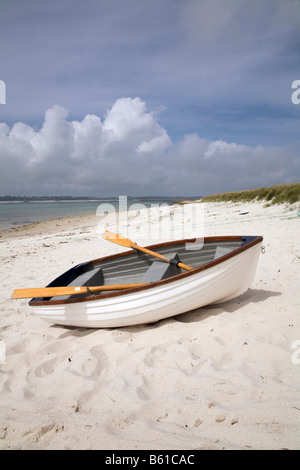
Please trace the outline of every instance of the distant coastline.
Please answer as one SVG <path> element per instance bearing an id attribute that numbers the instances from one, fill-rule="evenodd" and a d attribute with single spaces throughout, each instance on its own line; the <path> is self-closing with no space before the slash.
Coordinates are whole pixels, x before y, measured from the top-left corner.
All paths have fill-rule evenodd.
<path id="1" fill-rule="evenodd" d="M 70 196 L 10 196 L 0 196 L 0 203 L 15 203 L 46 202 L 114 202 L 119 200 L 119 196 L 102 197 Z M 194 197 L 174 196 L 128 196 L 128 200 L 143 201 L 160 201 L 162 200 L 166 201 L 175 202 L 183 199 L 192 200 L 194 199 Z"/>
<path id="2" fill-rule="evenodd" d="M 15 199 L 7 200 L 0 199 L 0 204 L 8 204 L 13 203 L 17 204 L 34 203 L 57 203 L 61 202 L 64 203 L 93 202 L 114 202 L 117 200 L 115 199 L 81 199 L 83 198 L 75 199 L 52 199 L 48 198 L 50 199 L 33 199 L 19 200 Z"/>
<path id="3" fill-rule="evenodd" d="M 0 202 L 17 202 L 21 203 L 34 202 L 82 202 L 88 201 L 86 202 L 103 201 L 115 200 L 118 198 L 112 197 L 108 198 L 88 197 L 58 196 L 4 196 L 0 196 Z"/>

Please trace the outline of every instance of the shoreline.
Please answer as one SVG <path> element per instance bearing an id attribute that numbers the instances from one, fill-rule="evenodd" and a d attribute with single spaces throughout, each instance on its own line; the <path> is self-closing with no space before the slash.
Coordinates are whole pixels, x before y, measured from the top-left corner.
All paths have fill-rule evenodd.
<path id="1" fill-rule="evenodd" d="M 300 207 L 299 203 L 290 204 L 286 203 L 282 204 L 278 204 L 266 207 L 265 201 L 259 202 L 232 202 L 228 201 L 222 202 L 206 202 L 202 203 L 198 201 L 183 201 L 166 206 L 154 207 L 154 210 L 160 210 L 167 207 L 167 212 L 180 208 L 184 211 L 181 206 L 187 205 L 191 206 L 200 204 L 206 207 L 205 211 L 206 217 L 204 224 L 208 226 L 223 226 L 237 222 L 247 222 L 258 219 L 263 220 L 268 220 L 268 218 L 276 218 L 280 219 L 287 218 L 295 218 L 300 217 Z M 111 220 L 111 214 L 100 216 L 95 213 L 89 213 L 51 218 L 46 220 L 31 223 L 18 226 L 8 230 L 0 230 L 0 241 L 6 239 L 35 236 L 36 232 L 49 231 L 52 233 L 58 231 L 60 227 L 70 223 L 70 226 L 63 229 L 74 227 L 79 223 L 88 224 L 89 227 L 93 227 L 105 217 Z M 146 213 L 152 210 L 151 206 L 143 209 L 136 209 L 124 211 L 128 214 L 145 210 Z M 210 208 L 216 208 L 221 211 L 219 214 L 210 214 Z M 116 209 L 112 219 L 120 217 L 121 212 Z M 229 213 L 222 219 L 222 209 L 229 209 Z M 236 220 L 236 214 L 241 215 L 240 220 Z M 252 207 L 260 210 L 251 210 Z M 230 213 L 231 218 L 227 219 Z M 230 211 L 233 206 L 234 210 Z"/>
<path id="2" fill-rule="evenodd" d="M 6 239 L 16 239 L 26 237 L 24 238 L 35 236 L 37 232 L 41 234 L 44 230 L 47 233 L 52 233 L 58 231 L 58 227 L 61 227 L 61 224 L 65 225 L 70 223 L 71 224 L 81 223 L 86 221 L 88 223 L 97 216 L 94 214 L 85 214 L 81 215 L 74 215 L 67 217 L 60 217 L 32 223 L 28 224 L 22 225 L 13 229 L 0 231 L 0 241 L 1 243 L 1 238 Z"/>
<path id="3" fill-rule="evenodd" d="M 27 300 L 13 301 L 9 298 L 14 288 L 42 287 L 74 265 L 125 250 L 101 238 L 101 232 L 107 228 L 121 234 L 128 230 L 141 245 L 154 244 L 151 230 L 183 214 L 187 235 L 196 236 L 199 228 L 188 221 L 194 204 L 166 206 L 162 211 L 147 209 L 117 220 L 110 216 L 104 217 L 100 225 L 98 216 L 74 216 L 36 224 L 0 237 L 0 246 L 2 282 L 0 288 L 0 346 L 5 344 L 5 357 L 0 357 L 0 449 L 131 449 L 144 450 L 212 449 L 299 449 L 300 435 L 300 352 L 296 349 L 300 336 L 299 309 L 300 250 L 298 206 L 281 205 L 264 208 L 262 203 L 207 203 L 204 207 L 204 235 L 260 235 L 264 237 L 265 254 L 261 254 L 253 283 L 248 292 L 224 304 L 212 305 L 155 323 L 133 327 L 104 329 L 69 328 L 49 324 L 34 316 Z M 171 232 L 175 239 L 182 230 L 178 223 Z"/>
<path id="4" fill-rule="evenodd" d="M 140 206 L 144 208 L 155 207 L 162 205 L 168 205 L 176 204 L 178 198 L 142 198 L 136 198 L 124 196 L 120 196 L 119 199 L 85 200 L 60 200 L 34 201 L 24 204 L 24 201 L 3 202 L 0 213 L 0 233 L 1 233 L 31 225 L 40 222 L 59 219 L 67 217 L 87 215 L 91 215 L 100 211 L 102 206 L 103 211 L 129 211 L 133 207 Z"/>

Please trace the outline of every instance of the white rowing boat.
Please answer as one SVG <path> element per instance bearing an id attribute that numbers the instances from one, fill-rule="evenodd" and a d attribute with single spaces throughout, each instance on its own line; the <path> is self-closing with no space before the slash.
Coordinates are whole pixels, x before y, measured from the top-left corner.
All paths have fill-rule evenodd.
<path id="1" fill-rule="evenodd" d="M 42 292 L 45 296 L 32 298 L 29 303 L 36 315 L 42 319 L 52 323 L 69 326 L 98 328 L 105 327 L 119 327 L 154 322 L 211 304 L 222 303 L 242 294 L 251 286 L 255 272 L 263 238 L 259 236 L 224 236 L 205 238 L 201 249 L 188 249 L 197 239 L 174 241 L 151 246 L 146 248 L 165 260 L 157 259 L 150 254 L 143 253 L 134 245 L 135 249 L 84 263 L 72 268 L 50 283 Z M 171 264 L 164 262 L 168 260 Z"/>

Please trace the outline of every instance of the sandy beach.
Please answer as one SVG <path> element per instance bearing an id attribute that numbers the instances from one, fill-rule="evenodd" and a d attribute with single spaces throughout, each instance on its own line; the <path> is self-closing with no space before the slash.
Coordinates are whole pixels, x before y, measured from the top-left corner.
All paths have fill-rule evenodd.
<path id="1" fill-rule="evenodd" d="M 299 205 L 276 205 L 269 207 L 256 203 L 208 203 L 204 205 L 204 235 L 263 235 L 265 252 L 261 254 L 253 284 L 247 293 L 229 302 L 199 309 L 149 325 L 110 329 L 92 329 L 64 327 L 49 324 L 32 315 L 27 300 L 9 300 L 14 288 L 42 287 L 77 263 L 125 250 L 101 238 L 101 231 L 105 229 L 121 232 L 128 228 L 131 234 L 137 233 L 136 242 L 144 245 L 160 242 L 149 238 L 149 222 L 150 209 L 142 210 L 116 222 L 113 213 L 102 219 L 94 215 L 73 217 L 40 223 L 0 234 L 1 272 L 0 357 L 0 449 L 173 449 L 177 450 L 226 449 L 300 449 L 300 278 Z M 182 206 L 178 204 L 151 212 L 151 227 L 183 211 Z M 198 229 L 187 217 L 182 223 L 186 237 L 198 236 Z"/>

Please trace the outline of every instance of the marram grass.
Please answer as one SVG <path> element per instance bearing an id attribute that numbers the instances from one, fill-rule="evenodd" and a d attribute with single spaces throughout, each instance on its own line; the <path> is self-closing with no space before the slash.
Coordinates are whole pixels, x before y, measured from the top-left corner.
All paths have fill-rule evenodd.
<path id="1" fill-rule="evenodd" d="M 266 201 L 270 205 L 284 203 L 288 203 L 293 204 L 300 201 L 300 183 L 292 183 L 288 184 L 277 185 L 270 187 L 264 187 L 256 189 L 247 190 L 230 192 L 210 195 L 202 198 L 201 202 L 239 202 L 262 201 Z"/>

